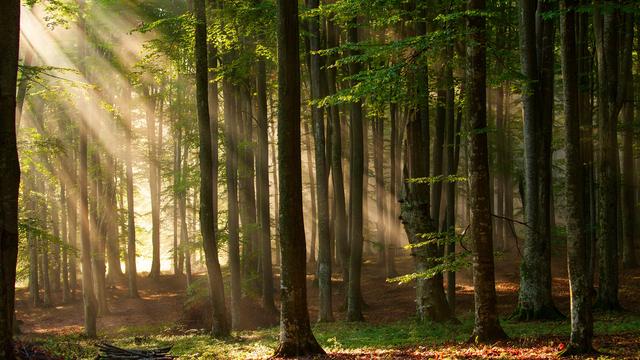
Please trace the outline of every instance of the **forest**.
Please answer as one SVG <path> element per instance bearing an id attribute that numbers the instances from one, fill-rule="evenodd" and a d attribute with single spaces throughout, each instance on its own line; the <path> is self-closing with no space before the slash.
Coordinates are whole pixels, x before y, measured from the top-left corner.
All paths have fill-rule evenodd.
<path id="1" fill-rule="evenodd" d="M 0 5 L 0 131 L 0 359 L 498 359 L 639 359 L 640 347 L 640 0 L 1 0 Z"/>

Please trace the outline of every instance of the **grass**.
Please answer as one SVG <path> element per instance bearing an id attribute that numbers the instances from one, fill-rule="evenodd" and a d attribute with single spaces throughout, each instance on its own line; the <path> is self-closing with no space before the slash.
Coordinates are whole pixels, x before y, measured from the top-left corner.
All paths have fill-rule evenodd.
<path id="1" fill-rule="evenodd" d="M 461 343 L 467 340 L 473 327 L 473 318 L 471 313 L 460 317 L 461 323 L 457 325 L 447 325 L 428 323 L 418 323 L 411 319 L 387 324 L 348 323 L 342 322 L 314 325 L 314 333 L 327 352 L 364 352 L 403 348 L 436 346 L 445 343 Z M 177 335 L 168 327 L 136 327 L 120 329 L 116 334 L 103 336 L 98 340 L 129 348 L 149 348 L 173 345 L 171 354 L 181 359 L 246 359 L 267 358 L 273 352 L 277 339 L 277 328 L 238 332 L 229 340 L 216 340 L 203 333 Z M 43 348 L 69 359 L 90 359 L 96 356 L 95 340 L 90 340 L 78 335 L 62 335 L 60 336 L 45 336 L 28 339 L 40 344 Z M 569 321 L 553 322 L 539 322 L 517 323 L 503 320 L 502 325 L 511 338 L 526 339 L 567 338 L 570 330 Z M 619 315 L 600 314 L 595 324 L 595 335 L 640 334 L 640 316 L 627 314 Z"/>

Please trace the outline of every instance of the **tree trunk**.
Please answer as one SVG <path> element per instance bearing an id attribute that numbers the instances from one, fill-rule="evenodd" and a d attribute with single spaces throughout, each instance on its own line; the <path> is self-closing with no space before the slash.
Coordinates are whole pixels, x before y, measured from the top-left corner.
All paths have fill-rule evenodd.
<path id="1" fill-rule="evenodd" d="M 68 220 L 66 208 L 66 185 L 62 183 L 60 185 L 60 204 L 59 202 L 61 221 L 61 243 L 63 244 L 62 253 L 62 302 L 67 304 L 70 300 L 69 275 L 68 249 L 69 245 L 68 230 Z"/>
<path id="2" fill-rule="evenodd" d="M 386 258 L 385 263 L 385 269 L 386 277 L 389 278 L 396 276 L 397 272 L 395 268 L 395 257 L 397 238 L 399 236 L 397 207 L 398 203 L 396 192 L 396 186 L 398 174 L 397 170 L 399 160 L 397 148 L 398 138 L 398 118 L 397 103 L 391 103 L 389 107 L 390 115 L 390 139 L 389 162 L 390 172 L 388 202 L 387 212 L 388 216 L 387 231 L 388 231 L 387 240 L 385 243 L 385 254 Z"/>
<path id="3" fill-rule="evenodd" d="M 236 132 L 237 134 L 237 121 L 235 111 L 236 98 L 234 92 L 234 87 L 229 79 L 223 79 L 224 105 L 225 139 L 227 193 L 228 207 L 228 247 L 229 265 L 231 277 L 231 310 L 232 328 L 237 329 L 240 315 L 241 287 L 240 262 L 239 237 L 238 192 L 237 169 L 238 158 Z"/>
<path id="4" fill-rule="evenodd" d="M 51 207 L 51 220 L 52 234 L 55 241 L 51 242 L 51 258 L 52 262 L 50 270 L 51 281 L 52 287 L 52 291 L 58 293 L 61 289 L 61 259 L 60 236 L 60 219 L 57 200 L 54 195 L 54 189 L 50 186 L 47 191 L 48 195 L 47 200 Z"/>
<path id="5" fill-rule="evenodd" d="M 525 232 L 525 241 L 520 273 L 520 287 L 518 305 L 513 317 L 519 320 L 550 319 L 557 318 L 562 315 L 556 310 L 551 294 L 550 241 L 550 208 L 551 154 L 550 150 L 552 111 L 552 89 L 553 73 L 553 54 L 554 24 L 550 21 L 542 19 L 542 12 L 550 10 L 547 3 L 540 3 L 536 0 L 520 0 L 520 49 L 522 71 L 527 80 L 523 94 L 525 165 L 525 221 L 527 225 Z"/>
<path id="6" fill-rule="evenodd" d="M 350 184 L 349 191 L 350 199 L 349 204 L 350 208 L 349 229 L 350 256 L 349 269 L 349 277 L 347 303 L 347 321 L 363 321 L 362 309 L 361 276 L 363 241 L 363 197 L 366 192 L 363 188 L 364 156 L 364 143 L 362 105 L 361 101 L 357 100 L 351 104 L 350 113 L 350 137 L 351 141 L 350 162 Z M 348 41 L 353 44 L 358 44 L 358 19 L 352 19 L 352 25 L 348 30 Z M 349 76 L 354 76 L 361 71 L 361 64 L 354 62 L 349 65 Z M 358 50 L 352 50 L 352 55 L 358 55 Z M 355 79 L 350 86 L 356 86 Z"/>
<path id="7" fill-rule="evenodd" d="M 342 130 L 340 118 L 339 105 L 335 105 L 330 108 L 329 113 L 331 124 L 333 130 L 331 134 L 331 172 L 334 191 L 335 212 L 334 235 L 342 273 L 343 285 L 343 290 L 346 291 L 349 281 L 348 271 L 349 269 L 349 257 L 348 228 L 346 214 L 344 179 L 342 164 L 343 151 L 342 148 Z M 329 20 L 327 27 L 327 48 L 337 47 L 339 38 L 335 24 Z M 327 81 L 329 95 L 337 93 L 336 80 L 336 71 L 334 67 L 327 70 Z M 332 57 L 327 60 L 327 63 L 333 63 L 336 59 Z"/>
<path id="8" fill-rule="evenodd" d="M 496 308 L 495 273 L 494 265 L 492 231 L 492 221 L 490 209 L 490 187 L 487 135 L 485 130 L 487 126 L 486 115 L 486 20 L 482 14 L 485 10 L 485 0 L 468 0 L 468 10 L 475 14 L 467 18 L 467 28 L 470 33 L 467 45 L 467 75 L 468 89 L 467 104 L 470 128 L 470 140 L 469 178 L 471 217 L 470 231 L 473 237 L 472 245 L 473 259 L 473 280 L 475 300 L 475 323 L 471 340 L 477 343 L 490 343 L 507 337 L 499 323 Z"/>
<path id="9" fill-rule="evenodd" d="M 16 84 L 17 80 L 20 18 L 20 1 L 14 0 L 0 2 L 0 11 L 3 15 L 3 20 L 0 24 L 0 30 L 3 35 L 0 41 L 0 51 L 3 55 L 3 60 L 0 66 L 0 174 L 0 197 L 1 201 L 0 222 L 0 276 L 2 283 L 0 294 L 0 358 L 11 360 L 15 358 L 12 341 L 14 328 L 15 283 L 18 248 L 18 196 L 20 180 L 20 169 L 16 141 Z"/>
<path id="10" fill-rule="evenodd" d="M 127 213 L 127 249 L 128 267 L 127 271 L 128 283 L 128 294 L 130 298 L 138 298 L 136 254 L 136 229 L 135 220 L 134 195 L 133 176 L 131 147 L 133 130 L 132 121 L 132 117 L 130 104 L 131 100 L 131 89 L 124 90 L 124 98 L 123 100 L 125 108 L 124 119 L 126 123 L 126 141 L 125 150 L 126 172 Z"/>
<path id="11" fill-rule="evenodd" d="M 158 170 L 156 124 L 156 101 L 154 91 L 149 85 L 143 85 L 143 97 L 146 104 L 145 105 L 147 132 L 149 164 L 149 180 L 152 214 L 152 264 L 149 273 L 149 277 L 153 279 L 158 279 L 160 275 L 160 214 L 158 192 Z"/>
<path id="12" fill-rule="evenodd" d="M 278 0 L 278 101 L 278 143 L 280 214 L 280 234 L 282 258 L 281 279 L 281 311 L 279 344 L 274 357 L 312 357 L 325 354 L 311 331 L 307 305 L 305 265 L 306 260 L 304 224 L 303 219 L 300 132 L 300 77 L 298 5 L 296 1 Z"/>
<path id="13" fill-rule="evenodd" d="M 573 355 L 593 352 L 592 342 L 593 334 L 593 319 L 591 309 L 591 298 L 587 278 L 586 247 L 587 243 L 583 211 L 583 185 L 580 144 L 580 123 L 578 63 L 576 45 L 576 10 L 577 2 L 573 0 L 562 0 L 563 15 L 561 19 L 562 61 L 562 68 L 564 91 L 565 127 L 566 179 L 567 259 L 570 282 L 571 311 L 571 341 L 564 351 L 565 355 Z"/>
<path id="14" fill-rule="evenodd" d="M 257 83 L 256 81 L 258 110 L 257 115 L 257 132 L 258 143 L 256 163 L 257 173 L 257 191 L 258 211 L 259 229 L 260 233 L 262 277 L 262 303 L 264 310 L 274 314 L 276 313 L 276 309 L 274 301 L 274 288 L 272 262 L 271 235 L 271 225 L 269 199 L 269 158 L 268 128 L 267 97 L 266 66 L 264 59 L 258 59 L 257 68 Z"/>
<path id="15" fill-rule="evenodd" d="M 307 263 L 307 269 L 311 271 L 315 271 L 317 266 L 316 256 L 317 222 L 316 224 L 317 214 L 316 186 L 313 162 L 313 148 L 311 140 L 312 136 L 307 122 L 304 122 L 304 133 L 307 162 L 307 166 L 309 181 L 309 188 L 311 212 L 311 216 L 312 220 L 311 225 L 311 239 L 309 249 L 309 257 Z"/>
<path id="16" fill-rule="evenodd" d="M 217 220 L 217 214 L 215 213 L 214 196 L 217 197 L 217 190 L 214 186 L 214 179 L 218 180 L 213 176 L 214 168 L 217 173 L 217 157 L 213 157 L 214 151 L 212 141 L 211 122 L 216 129 L 217 127 L 216 121 L 211 121 L 209 110 L 207 45 L 205 0 L 194 0 L 194 10 L 196 19 L 195 30 L 196 87 L 196 97 L 200 144 L 199 155 L 201 185 L 200 190 L 200 226 L 205 254 L 209 288 L 212 305 L 212 335 L 216 337 L 226 337 L 230 335 L 231 328 L 228 322 L 225 302 L 223 280 L 218 255 L 218 250 L 215 233 Z"/>
<path id="17" fill-rule="evenodd" d="M 312 108 L 312 115 L 315 151 L 316 198 L 317 216 L 313 221 L 317 221 L 318 237 L 318 276 L 320 305 L 318 317 L 319 322 L 333 322 L 331 278 L 332 272 L 331 265 L 331 245 L 329 223 L 329 194 L 328 171 L 326 152 L 326 142 L 324 112 L 324 108 L 314 104 Z M 324 96 L 321 83 L 322 69 L 321 56 L 317 53 L 321 48 L 320 18 L 316 15 L 308 19 L 309 33 L 309 48 L 310 66 L 309 70 L 310 78 L 311 100 L 319 100 Z M 309 9 L 317 9 L 319 5 L 319 0 L 308 0 Z"/>
<path id="18" fill-rule="evenodd" d="M 621 107 L 619 100 L 622 94 L 617 87 L 624 89 L 622 77 L 618 77 L 618 43 L 620 22 L 618 10 L 609 10 L 615 5 L 616 1 L 604 1 L 594 0 L 594 26 L 597 60 L 598 84 L 597 92 L 598 100 L 598 133 L 600 148 L 597 167 L 598 189 L 597 199 L 599 270 L 599 288 L 596 306 L 604 310 L 616 310 L 620 308 L 618 297 L 618 181 L 619 176 L 617 163 L 618 159 L 617 126 L 618 115 Z M 602 6 L 607 8 L 603 15 Z"/>
<path id="19" fill-rule="evenodd" d="M 257 292 L 259 292 L 260 286 L 260 280 L 257 273 L 258 269 L 258 253 L 259 249 L 257 237 L 258 233 L 256 227 L 256 212 L 254 160 L 253 124 L 250 89 L 246 89 L 242 86 L 240 86 L 237 106 L 239 110 L 239 129 L 240 141 L 238 149 L 239 154 L 238 177 L 238 183 L 242 240 L 243 266 L 243 277 L 247 280 L 249 285 Z"/>
<path id="20" fill-rule="evenodd" d="M 624 268 L 627 269 L 638 267 L 638 263 L 635 251 L 635 218 L 636 214 L 635 197 L 635 183 L 636 179 L 635 172 L 633 148 L 634 97 L 634 85 L 632 81 L 627 81 L 626 96 L 623 107 L 623 125 L 624 129 L 623 138 L 623 174 L 622 195 L 623 239 L 623 250 L 622 263 Z M 628 18 L 624 38 L 626 42 L 623 63 L 624 68 L 622 70 L 626 79 L 631 79 L 633 75 L 632 70 L 632 49 L 634 29 L 633 15 L 626 15 Z"/>

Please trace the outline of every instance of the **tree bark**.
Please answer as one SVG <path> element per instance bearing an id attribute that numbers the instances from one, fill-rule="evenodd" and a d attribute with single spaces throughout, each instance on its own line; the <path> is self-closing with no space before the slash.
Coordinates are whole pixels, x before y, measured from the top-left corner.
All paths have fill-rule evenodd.
<path id="1" fill-rule="evenodd" d="M 18 196 L 20 180 L 20 170 L 16 139 L 16 84 L 17 80 L 20 22 L 20 1 L 14 0 L 0 2 L 0 11 L 3 15 L 3 20 L 0 24 L 0 30 L 3 35 L 0 41 L 0 51 L 3 55 L 3 60 L 0 66 L 0 174 L 0 197 L 1 201 L 0 212 L 0 278 L 2 282 L 0 289 L 0 358 L 11 360 L 15 358 L 13 347 L 15 288 L 16 267 L 18 250 Z"/>
<path id="2" fill-rule="evenodd" d="M 470 33 L 467 48 L 468 114 L 471 133 L 469 143 L 470 148 L 469 173 L 471 220 L 470 230 L 473 237 L 472 245 L 473 259 L 473 278 L 475 305 L 475 323 L 471 340 L 477 343 L 488 343 L 507 338 L 498 320 L 496 308 L 495 274 L 493 253 L 492 222 L 490 206 L 490 187 L 488 152 L 486 128 L 486 21 L 483 15 L 478 14 L 467 17 L 467 28 Z M 468 0 L 468 11 L 485 12 L 485 0 Z"/>
<path id="3" fill-rule="evenodd" d="M 271 225 L 269 195 L 269 158 L 268 128 L 267 97 L 266 66 L 264 59 L 259 59 L 257 66 L 257 92 L 258 112 L 257 117 L 258 143 L 256 164 L 257 170 L 257 188 L 258 216 L 260 233 L 261 253 L 262 279 L 262 304 L 264 309 L 271 313 L 276 313 L 276 309 L 274 301 L 274 290 L 272 260 L 271 235 Z"/>
<path id="4" fill-rule="evenodd" d="M 620 308 L 618 297 L 618 186 L 619 177 L 617 164 L 618 158 L 617 125 L 618 116 L 621 106 L 619 98 L 622 94 L 617 87 L 624 89 L 623 80 L 618 74 L 619 28 L 620 24 L 618 10 L 610 10 L 618 1 L 604 1 L 594 0 L 593 24 L 596 48 L 598 81 L 597 93 L 598 101 L 598 136 L 600 145 L 597 169 L 598 186 L 597 201 L 599 268 L 599 290 L 597 296 L 596 306 L 604 310 L 616 310 Z M 605 12 L 601 7 L 608 7 Z"/>
<path id="5" fill-rule="evenodd" d="M 214 196 L 217 196 L 217 190 L 214 186 L 214 168 L 217 173 L 217 158 L 212 157 L 214 153 L 211 132 L 211 120 L 209 112 L 208 78 L 207 43 L 207 30 L 205 0 L 194 0 L 194 10 L 196 19 L 195 30 L 196 87 L 196 94 L 197 112 L 200 144 L 199 155 L 201 185 L 200 190 L 200 230 L 202 234 L 208 278 L 208 282 L 212 305 L 212 335 L 216 337 L 226 337 L 230 335 L 231 328 L 228 322 L 225 302 L 223 281 L 221 269 L 218 257 L 218 250 L 215 233 L 217 220 L 217 214 L 215 213 Z"/>
<path id="6" fill-rule="evenodd" d="M 585 229 L 583 210 L 583 185 L 581 159 L 580 122 L 578 63 L 578 56 L 576 46 L 576 14 L 577 2 L 573 0 L 562 0 L 561 30 L 562 68 L 564 91 L 565 128 L 566 178 L 567 244 L 567 260 L 570 283 L 571 311 L 571 341 L 563 353 L 567 355 L 573 355 L 593 352 L 592 342 L 593 334 L 593 319 L 591 309 L 591 298 L 587 278 L 588 274 L 586 253 L 587 237 Z"/>
<path id="7" fill-rule="evenodd" d="M 358 99 L 350 105 L 350 137 L 351 141 L 350 162 L 350 185 L 349 189 L 350 202 L 349 234 L 350 252 L 348 294 L 347 299 L 347 321 L 363 321 L 362 309 L 361 276 L 363 241 L 363 197 L 366 192 L 363 188 L 364 156 L 364 144 L 362 102 Z M 358 20 L 353 18 L 351 26 L 347 31 L 349 44 L 358 45 Z M 361 71 L 361 64 L 354 62 L 349 65 L 349 73 L 352 77 Z M 352 50 L 352 55 L 358 55 L 358 50 Z M 352 80 L 351 86 L 355 86 L 356 82 Z"/>
<path id="8" fill-rule="evenodd" d="M 229 79 L 223 79 L 224 106 L 225 140 L 227 193 L 228 209 L 228 245 L 229 263 L 231 282 L 231 310 L 232 328 L 237 329 L 240 316 L 241 286 L 240 263 L 239 234 L 238 193 L 237 163 L 238 163 L 237 141 L 236 137 L 237 129 L 237 121 L 235 111 L 235 107 L 236 99 L 233 85 Z"/>
<path id="9" fill-rule="evenodd" d="M 520 285 L 518 305 L 513 317 L 519 320 L 552 319 L 561 316 L 553 303 L 551 291 L 550 242 L 550 208 L 551 154 L 550 150 L 553 89 L 553 60 L 554 26 L 552 22 L 542 19 L 542 12 L 547 11 L 551 5 L 534 0 L 520 0 L 520 51 L 522 72 L 526 79 L 523 91 L 525 166 L 525 221 L 527 225 L 525 232 L 525 241 L 520 273 Z"/>
<path id="10" fill-rule="evenodd" d="M 309 357 L 325 354 L 311 332 L 307 303 L 305 265 L 306 260 L 305 249 L 305 238 L 302 203 L 302 182 L 300 134 L 300 75 L 298 5 L 297 1 L 278 0 L 278 105 L 278 142 L 280 217 L 280 234 L 282 258 L 281 279 L 281 310 L 279 344 L 274 357 Z"/>

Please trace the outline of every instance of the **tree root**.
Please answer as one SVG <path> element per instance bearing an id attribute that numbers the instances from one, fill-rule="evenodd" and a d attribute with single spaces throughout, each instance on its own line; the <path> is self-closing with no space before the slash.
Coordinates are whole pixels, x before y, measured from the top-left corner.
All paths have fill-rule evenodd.
<path id="1" fill-rule="evenodd" d="M 508 320 L 519 322 L 535 321 L 546 320 L 563 320 L 567 317 L 559 311 L 554 305 L 545 305 L 538 310 L 530 309 L 526 309 L 520 306 L 508 317 Z"/>

